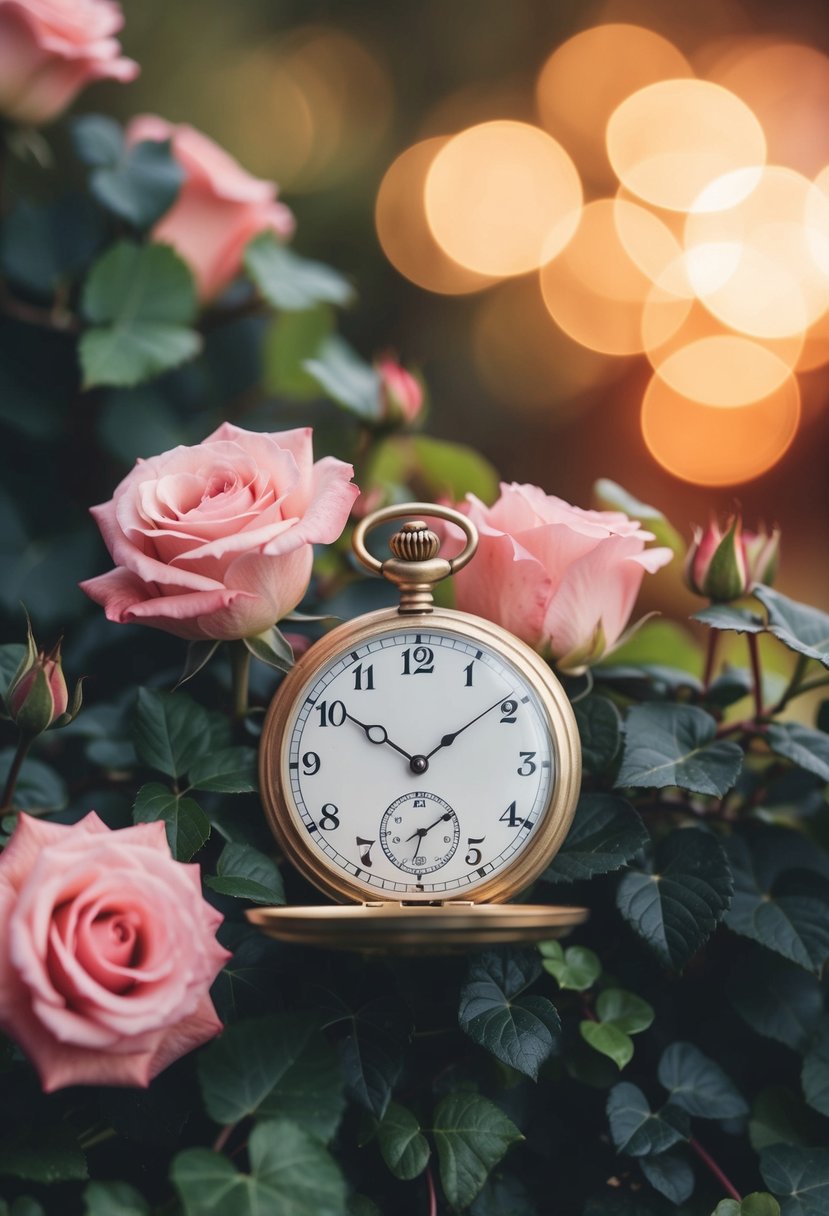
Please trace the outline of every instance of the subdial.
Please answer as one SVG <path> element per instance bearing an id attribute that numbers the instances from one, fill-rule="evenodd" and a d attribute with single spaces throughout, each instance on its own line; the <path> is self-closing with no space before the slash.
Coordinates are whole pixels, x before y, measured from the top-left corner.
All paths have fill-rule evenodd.
<path id="1" fill-rule="evenodd" d="M 379 837 L 384 852 L 394 866 L 419 878 L 442 867 L 453 857 L 460 839 L 460 827 L 456 813 L 444 799 L 425 791 L 415 791 L 399 796 L 386 810 L 381 821 Z"/>

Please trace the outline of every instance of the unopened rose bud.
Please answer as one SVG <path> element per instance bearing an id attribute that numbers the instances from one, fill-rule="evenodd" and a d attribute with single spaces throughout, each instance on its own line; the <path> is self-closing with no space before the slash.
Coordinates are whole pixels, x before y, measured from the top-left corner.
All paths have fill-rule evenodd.
<path id="1" fill-rule="evenodd" d="M 424 398 L 423 387 L 418 379 L 388 356 L 378 360 L 375 365 L 380 378 L 380 392 L 381 418 L 383 422 L 410 424 L 416 419 L 422 409 Z"/>
<path id="2" fill-rule="evenodd" d="M 33 737 L 53 726 L 64 726 L 76 716 L 81 704 L 81 683 L 77 685 L 71 706 L 69 693 L 61 662 L 60 641 L 48 652 L 37 648 L 29 622 L 27 641 L 27 653 L 11 681 L 4 700 L 8 715 L 15 723 L 23 735 Z"/>
<path id="3" fill-rule="evenodd" d="M 735 514 L 728 521 L 724 531 L 715 520 L 705 528 L 697 528 L 686 558 L 685 579 L 691 590 L 716 602 L 730 602 L 746 594 L 756 582 L 770 583 L 776 571 L 780 534 L 776 527 L 770 534 L 764 529 L 756 533 L 743 531 L 740 516 Z"/>

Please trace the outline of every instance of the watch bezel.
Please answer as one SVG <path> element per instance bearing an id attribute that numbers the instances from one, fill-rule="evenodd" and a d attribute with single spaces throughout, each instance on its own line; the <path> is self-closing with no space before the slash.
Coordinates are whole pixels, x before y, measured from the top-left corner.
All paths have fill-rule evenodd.
<path id="1" fill-rule="evenodd" d="M 581 754 L 576 720 L 563 688 L 549 668 L 530 647 L 499 626 L 474 615 L 440 607 L 426 613 L 401 613 L 395 608 L 378 610 L 340 625 L 313 645 L 300 659 L 277 690 L 265 720 L 260 748 L 260 790 L 268 824 L 288 860 L 322 892 L 341 903 L 389 902 L 415 905 L 454 902 L 503 903 L 525 889 L 546 869 L 564 841 L 573 818 L 581 781 Z M 555 758 L 555 778 L 544 810 L 530 842 L 517 856 L 476 886 L 440 898 L 433 892 L 407 892 L 401 902 L 400 893 L 388 893 L 350 877 L 311 845 L 292 795 L 289 768 L 289 745 L 292 726 L 310 686 L 324 667 L 342 651 L 354 648 L 373 638 L 399 632 L 431 628 L 478 641 L 494 649 L 518 669 L 537 694 L 547 722 Z"/>

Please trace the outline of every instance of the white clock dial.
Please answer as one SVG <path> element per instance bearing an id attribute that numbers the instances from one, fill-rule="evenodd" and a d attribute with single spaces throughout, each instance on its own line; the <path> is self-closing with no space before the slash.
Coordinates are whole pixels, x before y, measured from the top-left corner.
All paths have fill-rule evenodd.
<path id="1" fill-rule="evenodd" d="M 401 622 L 400 627 L 341 650 L 322 665 L 301 689 L 287 721 L 283 747 L 283 796 L 300 834 L 326 867 L 339 871 L 368 898 L 466 899 L 530 849 L 553 796 L 556 759 L 549 721 L 540 698 L 519 668 L 492 646 L 446 628 L 408 628 Z"/>

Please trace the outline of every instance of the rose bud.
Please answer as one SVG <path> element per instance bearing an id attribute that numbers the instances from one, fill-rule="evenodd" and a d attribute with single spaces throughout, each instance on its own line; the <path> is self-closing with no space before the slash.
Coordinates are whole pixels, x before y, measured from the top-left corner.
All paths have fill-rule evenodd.
<path id="1" fill-rule="evenodd" d="M 410 425 L 415 421 L 423 406 L 424 394 L 421 382 L 390 357 L 386 356 L 376 361 L 375 366 L 380 378 L 380 417 L 382 422 L 386 423 Z"/>
<path id="2" fill-rule="evenodd" d="M 763 530 L 756 533 L 743 532 L 740 515 L 733 515 L 727 522 L 725 532 L 713 519 L 706 528 L 697 528 L 686 558 L 685 569 L 685 580 L 691 590 L 716 602 L 729 602 L 745 595 L 756 582 L 771 582 L 776 571 L 780 533 L 775 527 L 770 534 Z"/>
<path id="3" fill-rule="evenodd" d="M 10 684 L 4 699 L 8 714 L 25 736 L 33 737 L 53 726 L 67 725 L 76 716 L 81 704 L 81 682 L 78 683 L 70 708 L 68 688 L 62 668 L 59 640 L 49 653 L 37 648 L 30 625 L 28 622 L 27 652 Z"/>
<path id="4" fill-rule="evenodd" d="M 769 533 L 762 526 L 758 532 L 742 531 L 742 541 L 746 562 L 749 586 L 759 583 L 773 585 L 779 562 L 780 528 L 775 526 Z"/>

